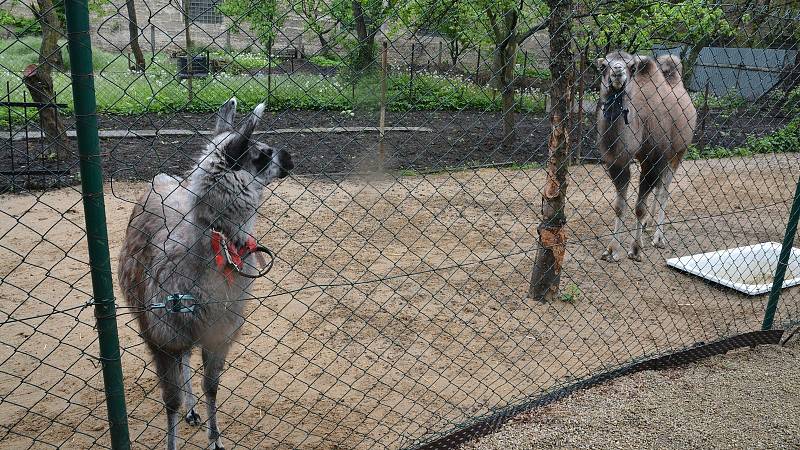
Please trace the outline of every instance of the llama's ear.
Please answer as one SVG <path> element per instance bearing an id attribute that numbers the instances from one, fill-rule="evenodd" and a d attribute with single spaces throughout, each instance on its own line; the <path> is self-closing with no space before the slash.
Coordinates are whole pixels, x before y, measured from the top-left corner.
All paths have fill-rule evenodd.
<path id="1" fill-rule="evenodd" d="M 249 140 L 252 134 L 256 127 L 260 122 L 264 113 L 266 107 L 264 103 L 261 103 L 252 111 L 244 121 L 239 130 L 238 130 L 240 135 Z"/>
<path id="2" fill-rule="evenodd" d="M 225 131 L 233 131 L 234 121 L 237 105 L 237 99 L 233 97 L 226 102 L 222 106 L 217 113 L 217 118 L 214 133 L 219 134 Z"/>
<path id="3" fill-rule="evenodd" d="M 245 119 L 239 129 L 235 132 L 233 137 L 226 143 L 225 152 L 226 157 L 231 166 L 236 166 L 240 157 L 246 152 L 249 146 L 252 135 L 256 127 L 259 123 L 265 111 L 265 104 L 261 103 Z"/>

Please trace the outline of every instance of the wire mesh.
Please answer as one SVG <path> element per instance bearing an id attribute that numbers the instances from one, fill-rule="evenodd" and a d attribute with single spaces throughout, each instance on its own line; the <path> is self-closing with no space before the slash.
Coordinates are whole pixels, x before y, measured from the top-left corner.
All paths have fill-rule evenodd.
<path id="1" fill-rule="evenodd" d="M 664 259 L 768 242 L 781 242 L 800 167 L 797 110 L 800 97 L 800 11 L 794 3 L 682 1 L 625 2 L 565 1 L 538 2 L 323 0 L 266 1 L 132 0 L 91 2 L 93 54 L 112 264 L 116 271 L 131 217 L 141 216 L 142 198 L 155 179 L 164 209 L 141 230 L 176 266 L 157 273 L 146 255 L 127 256 L 165 294 L 135 305 L 117 286 L 117 311 L 131 441 L 140 448 L 167 446 L 169 427 L 153 351 L 177 363 L 189 351 L 191 380 L 200 406 L 215 398 L 222 441 L 240 448 L 402 448 L 420 446 L 507 408 L 638 361 L 760 329 L 767 296 L 747 296 L 667 267 Z M 2 3 L 0 58 L 7 102 L 30 101 L 23 73 L 30 63 L 50 74 L 62 128 L 46 123 L 36 108 L 3 107 L 0 120 L 8 128 L 0 167 L 9 168 L 25 148 L 42 148 L 35 184 L 2 172 L 0 343 L 0 438 L 11 447 L 110 447 L 94 317 L 81 197 L 62 2 Z M 615 187 L 598 146 L 597 122 L 604 120 L 600 60 L 615 49 L 646 56 L 679 55 L 683 65 L 680 75 L 697 114 L 692 139 L 669 187 L 664 249 L 650 245 L 652 222 L 637 262 L 626 256 L 636 230 L 635 201 L 641 171 L 634 160 L 618 263 L 599 259 L 614 237 Z M 275 252 L 273 269 L 240 295 L 209 296 L 216 265 L 212 261 L 190 274 L 179 266 L 195 257 L 171 255 L 165 223 L 179 216 L 198 230 L 186 245 L 208 252 L 212 223 L 196 222 L 204 195 L 184 197 L 177 181 L 207 177 L 203 149 L 221 145 L 214 131 L 221 106 L 232 96 L 238 98 L 237 128 L 262 101 L 267 109 L 252 138 L 291 155 L 292 175 L 269 184 L 256 208 L 234 228 Z M 564 205 L 566 246 L 557 289 L 545 303 L 528 297 L 549 180 L 549 163 L 566 174 Z M 168 317 L 199 321 L 200 312 L 168 313 L 156 305 L 168 294 L 191 294 L 196 308 L 218 308 L 219 316 L 204 318 L 189 347 L 154 341 L 136 320 L 144 315 L 174 326 Z M 198 347 L 210 333 L 230 347 L 213 395 Z M 209 412 L 198 405 L 196 427 L 182 421 L 187 409 L 180 407 L 179 445 L 208 447 Z M 755 285 L 770 279 L 775 266 L 761 261 L 729 267 L 727 274 Z M 781 297 L 775 328 L 792 326 L 798 322 L 798 288 L 786 288 Z M 563 125 L 569 134 L 564 162 L 550 158 L 553 131 Z M 664 136 L 672 118 L 655 117 L 653 135 Z M 553 73 L 554 61 L 568 51 L 569 71 Z M 792 256 L 786 279 L 800 278 L 800 260 Z M 172 293 L 171 281 L 182 276 L 191 281 Z M 644 98 L 645 105 L 661 105 L 668 95 Z M 628 105 L 631 122 L 646 113 Z M 558 32 L 569 47 L 552 49 Z M 188 398 L 189 384 L 181 379 L 180 391 Z M 630 89 L 642 89 L 632 71 Z"/>

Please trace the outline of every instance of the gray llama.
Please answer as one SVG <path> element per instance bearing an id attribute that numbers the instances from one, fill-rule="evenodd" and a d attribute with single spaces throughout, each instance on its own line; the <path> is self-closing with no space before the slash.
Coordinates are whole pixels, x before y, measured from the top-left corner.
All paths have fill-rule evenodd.
<path id="1" fill-rule="evenodd" d="M 189 361 L 193 347 L 201 346 L 204 373 L 202 386 L 207 404 L 209 442 L 212 449 L 224 449 L 216 420 L 216 396 L 227 353 L 243 322 L 244 298 L 253 279 L 241 276 L 240 270 L 252 276 L 255 242 L 252 236 L 256 212 L 266 185 L 275 179 L 287 176 L 293 165 L 288 153 L 251 140 L 251 136 L 265 109 L 263 104 L 257 106 L 237 131 L 233 126 L 237 102 L 233 97 L 219 111 L 213 138 L 186 179 L 179 179 L 163 174 L 156 176 L 151 187 L 139 200 L 133 209 L 119 261 L 119 282 L 128 304 L 136 308 L 140 334 L 152 353 L 167 413 L 167 450 L 176 449 L 179 412 L 185 391 L 186 422 L 198 426 L 202 421 L 195 410 L 197 399 L 191 389 L 191 372 Z M 246 260 L 251 268 L 244 267 Z"/>

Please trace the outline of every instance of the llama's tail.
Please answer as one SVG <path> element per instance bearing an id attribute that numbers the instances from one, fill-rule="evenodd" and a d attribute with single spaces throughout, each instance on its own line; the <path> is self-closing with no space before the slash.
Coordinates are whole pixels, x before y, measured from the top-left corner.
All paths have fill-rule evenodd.
<path id="1" fill-rule="evenodd" d="M 674 86 L 682 81 L 682 77 L 683 67 L 680 59 L 677 55 L 665 54 L 667 55 L 662 55 L 657 58 L 657 63 L 667 82 Z"/>

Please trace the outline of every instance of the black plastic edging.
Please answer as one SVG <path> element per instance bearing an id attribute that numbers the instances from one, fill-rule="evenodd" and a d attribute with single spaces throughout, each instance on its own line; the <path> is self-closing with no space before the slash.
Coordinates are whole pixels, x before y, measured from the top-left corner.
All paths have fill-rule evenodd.
<path id="1" fill-rule="evenodd" d="M 568 396 L 577 391 L 609 381 L 622 376 L 646 370 L 657 370 L 670 368 L 697 361 L 707 357 L 723 354 L 738 348 L 768 344 L 779 344 L 785 330 L 766 330 L 745 333 L 709 343 L 700 343 L 693 347 L 664 355 L 628 364 L 569 385 L 540 396 L 532 398 L 521 404 L 505 408 L 488 417 L 451 432 L 437 439 L 420 445 L 414 448 L 418 450 L 434 450 L 456 449 L 465 443 L 493 432 L 516 415 L 547 405 Z"/>

